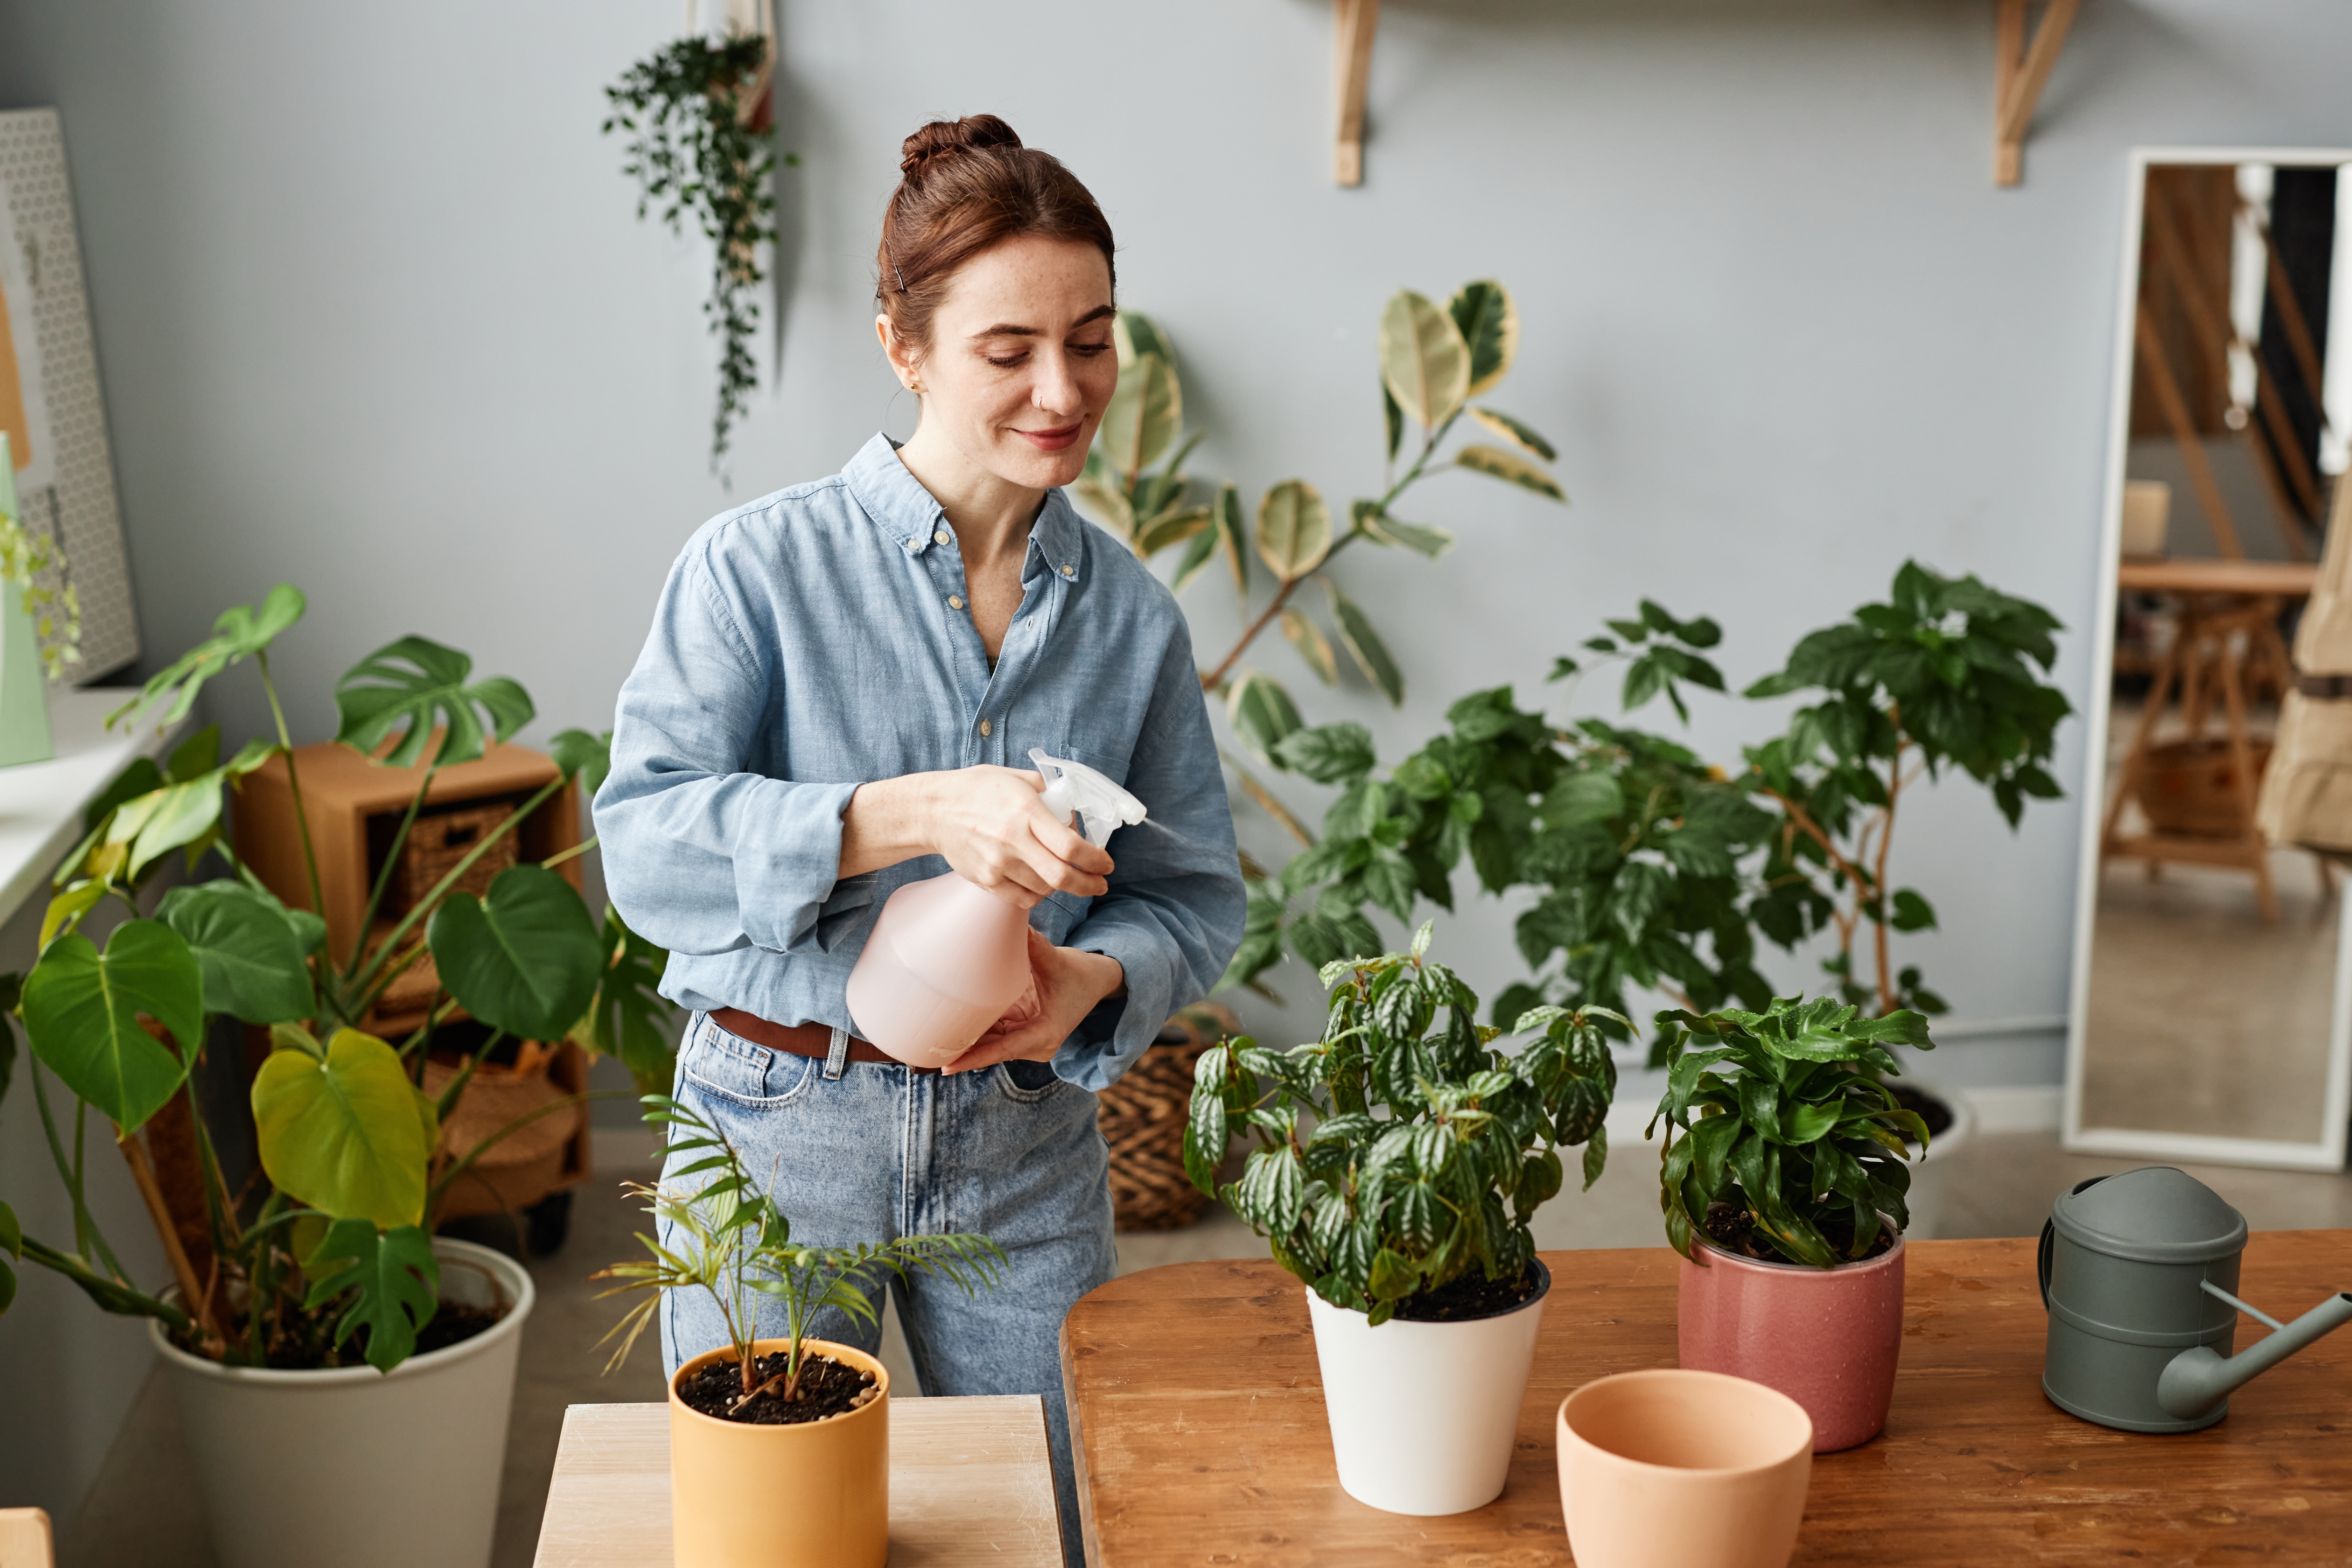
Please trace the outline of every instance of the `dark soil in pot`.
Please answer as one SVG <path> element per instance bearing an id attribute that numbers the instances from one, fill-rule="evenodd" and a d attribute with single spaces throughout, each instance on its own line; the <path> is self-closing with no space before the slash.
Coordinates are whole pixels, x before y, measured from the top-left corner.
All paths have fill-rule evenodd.
<path id="1" fill-rule="evenodd" d="M 269 1370 L 323 1370 L 366 1365 L 369 1331 L 362 1326 L 339 1348 L 331 1344 L 332 1305 L 320 1314 L 314 1333 L 283 1334 L 271 1345 L 265 1363 Z M 434 1315 L 418 1332 L 415 1356 L 456 1346 L 486 1331 L 502 1319 L 505 1311 L 474 1303 L 442 1300 Z M 170 1336 L 174 1346 L 194 1355 L 205 1355 L 189 1338 L 174 1333 Z"/>
<path id="2" fill-rule="evenodd" d="M 743 1424 L 788 1425 L 816 1421 L 853 1412 L 880 1394 L 873 1373 L 811 1351 L 803 1354 L 800 1384 L 795 1398 L 786 1402 L 779 1381 L 772 1391 L 762 1391 L 739 1409 L 735 1407 L 743 1392 L 739 1362 L 724 1359 L 709 1363 L 677 1388 L 680 1400 L 702 1415 Z M 763 1382 L 781 1379 L 789 1366 L 789 1354 L 781 1351 L 759 1358 L 754 1374 Z"/>
<path id="3" fill-rule="evenodd" d="M 1901 1108 L 1918 1114 L 1926 1125 L 1931 1140 L 1943 1134 L 1954 1124 L 1954 1112 L 1946 1102 L 1916 1088 L 1899 1083 L 1889 1083 L 1885 1085 Z"/>
<path id="4" fill-rule="evenodd" d="M 1778 1264 L 1795 1264 L 1799 1261 L 1783 1255 L 1757 1226 L 1748 1210 L 1722 1201 L 1709 1205 L 1705 1226 L 1706 1239 L 1718 1249 L 1733 1256 Z M 1825 1239 L 1843 1256 L 1853 1245 L 1854 1231 L 1850 1215 L 1843 1212 L 1819 1216 L 1814 1222 Z M 1895 1236 L 1883 1226 L 1875 1241 L 1857 1262 L 1881 1256 L 1894 1247 Z"/>
<path id="5" fill-rule="evenodd" d="M 1396 1320 L 1416 1321 L 1465 1321 L 1502 1315 L 1525 1303 L 1542 1290 L 1546 1280 L 1535 1267 L 1528 1267 L 1517 1277 L 1489 1280 L 1480 1267 L 1434 1290 L 1418 1292 L 1399 1301 L 1393 1314 Z"/>

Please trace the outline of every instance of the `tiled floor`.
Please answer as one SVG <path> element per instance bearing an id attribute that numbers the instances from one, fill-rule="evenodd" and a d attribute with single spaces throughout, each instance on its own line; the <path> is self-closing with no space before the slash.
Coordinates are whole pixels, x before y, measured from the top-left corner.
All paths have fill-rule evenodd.
<path id="1" fill-rule="evenodd" d="M 636 1171 L 608 1171 L 577 1198 L 571 1237 L 562 1255 L 532 1265 L 541 1300 L 525 1336 L 505 1476 L 495 1568 L 527 1568 L 533 1556 L 540 1515 L 565 1405 L 574 1403 L 658 1400 L 663 1385 L 657 1351 L 648 1343 L 621 1373 L 606 1378 L 596 1342 L 619 1313 L 615 1302 L 598 1300 L 584 1277 L 599 1265 L 628 1257 L 641 1216 L 617 1195 L 617 1180 Z M 68 1532 L 61 1561 L 68 1568 L 212 1568 L 201 1513 L 170 1400 L 160 1384 L 150 1382 L 81 1515 Z M 2025 1235 L 2037 1231 L 2055 1194 L 2087 1176 L 2147 1163 L 2066 1156 L 2049 1133 L 1980 1138 L 1953 1157 L 1939 1230 L 1946 1237 Z M 1546 1249 L 1658 1246 L 1654 1148 L 1636 1143 L 1621 1148 L 1591 1193 L 1566 1193 L 1537 1216 L 1538 1243 Z M 2352 1177 L 2199 1167 L 2192 1169 L 2263 1229 L 2352 1226 Z M 1265 1255 L 1264 1244 L 1220 1209 L 1198 1226 L 1176 1232 L 1121 1237 L 1121 1272 L 1196 1259 Z M 893 1327 L 884 1352 L 906 1387 L 914 1385 Z"/>

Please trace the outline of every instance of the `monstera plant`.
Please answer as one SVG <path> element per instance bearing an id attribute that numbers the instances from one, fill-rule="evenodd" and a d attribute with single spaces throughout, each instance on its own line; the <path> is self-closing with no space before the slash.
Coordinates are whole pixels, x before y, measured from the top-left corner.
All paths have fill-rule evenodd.
<path id="1" fill-rule="evenodd" d="M 1487 475 L 1565 505 L 1567 494 L 1545 467 L 1558 456 L 1549 442 L 1519 419 L 1478 402 L 1507 376 L 1517 354 L 1519 330 L 1516 306 L 1501 283 L 1466 283 L 1442 306 L 1409 289 L 1386 303 L 1377 331 L 1387 463 L 1378 496 L 1353 500 L 1340 521 L 1318 488 L 1302 478 L 1284 479 L 1268 489 L 1248 519 L 1234 485 L 1206 486 L 1187 477 L 1184 467 L 1202 434 L 1183 435 L 1181 384 L 1170 338 L 1144 315 L 1122 311 L 1115 332 L 1121 374 L 1076 491 L 1095 518 L 1148 560 L 1182 545 L 1173 575 L 1180 595 L 1219 557 L 1231 572 L 1245 626 L 1229 649 L 1201 675 L 1205 690 L 1223 698 L 1237 735 L 1268 764 L 1286 767 L 1276 746 L 1304 721 L 1285 686 L 1241 661 L 1261 634 L 1276 625 L 1318 679 L 1328 687 L 1341 679 L 1333 635 L 1360 672 L 1393 706 L 1403 701 L 1404 676 L 1365 611 L 1329 574 L 1329 563 L 1351 545 L 1397 546 L 1434 560 L 1454 544 L 1451 531 L 1397 516 L 1395 506 L 1415 486 L 1452 468 Z M 1494 439 L 1445 446 L 1465 416 Z M 1244 787 L 1287 825 L 1289 815 L 1244 773 Z M 1307 607 L 1319 597 L 1329 630 Z"/>
<path id="2" fill-rule="evenodd" d="M 87 835 L 58 868 L 31 973 L 5 980 L 31 1047 L 27 1076 L 73 1217 L 69 1246 L 26 1237 L 0 1208 L 0 1238 L 9 1253 L 64 1274 L 107 1310 L 161 1319 L 185 1349 L 236 1365 L 334 1366 L 357 1354 L 384 1372 L 406 1358 L 436 1309 L 437 1269 L 427 1237 L 443 1194 L 509 1126 L 464 1152 L 445 1152 L 441 1131 L 485 1053 L 502 1038 L 554 1040 L 572 1033 L 665 1081 L 653 1018 L 662 955 L 608 916 L 603 931 L 554 864 L 581 850 L 502 870 L 480 898 L 455 889 L 467 868 L 542 803 L 577 780 L 592 790 L 606 767 L 606 742 L 575 729 L 551 742 L 561 773 L 478 844 L 375 944 L 336 952 L 317 913 L 281 902 L 222 835 L 224 792 L 253 771 L 281 758 L 296 803 L 311 905 L 321 903 L 296 756 L 268 663 L 271 644 L 303 615 L 303 595 L 281 584 L 257 606 L 229 609 L 208 638 L 158 674 L 111 721 L 161 709 L 167 722 L 185 717 L 205 683 L 250 658 L 266 692 L 277 731 L 222 760 L 216 727 L 183 742 L 163 765 L 135 762 L 89 810 Z M 481 756 L 487 736 L 506 739 L 535 716 L 525 690 L 506 678 L 475 679 L 467 655 L 412 636 L 372 653 L 338 683 L 339 740 L 383 766 L 421 768 L 421 780 L 374 883 L 362 931 L 370 928 L 437 770 Z M 233 1191 L 190 1090 L 190 1077 L 216 1016 L 267 1027 L 274 1048 L 259 1068 L 250 1097 L 264 1183 Z M 177 1299 L 152 1294 L 128 1275 L 85 1202 L 87 1134 L 93 1113 L 121 1152 L 158 1231 Z M 374 1037 L 362 1026 L 388 985 L 430 955 L 442 986 L 421 1027 L 399 1042 Z M 419 1087 L 435 1030 L 459 1007 L 489 1032 L 437 1096 Z M 147 916 L 141 891 L 175 853 L 192 871 L 217 860 L 227 875 L 171 889 Z M 127 913 L 101 946 L 79 928 L 110 900 Z"/>

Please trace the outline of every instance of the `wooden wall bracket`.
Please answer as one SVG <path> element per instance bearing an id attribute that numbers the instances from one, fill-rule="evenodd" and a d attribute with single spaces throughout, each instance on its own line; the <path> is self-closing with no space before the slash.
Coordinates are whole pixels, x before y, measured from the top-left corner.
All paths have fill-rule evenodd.
<path id="1" fill-rule="evenodd" d="M 1334 180 L 1342 187 L 1361 184 L 1364 109 L 1373 42 L 1378 22 L 1379 0 L 1334 0 L 1337 118 Z"/>
<path id="2" fill-rule="evenodd" d="M 2013 186 L 2022 183 L 2022 147 L 2039 100 L 2079 9 L 2080 0 L 2049 0 L 2029 47 L 2027 38 L 2029 0 L 1997 0 L 1994 178 L 1998 185 Z"/>

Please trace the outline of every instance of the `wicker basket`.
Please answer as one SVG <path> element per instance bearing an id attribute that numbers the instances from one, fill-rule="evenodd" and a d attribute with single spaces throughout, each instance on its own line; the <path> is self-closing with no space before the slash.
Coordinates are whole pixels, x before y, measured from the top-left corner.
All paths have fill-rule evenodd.
<path id="1" fill-rule="evenodd" d="M 397 912 L 405 912 L 425 898 L 449 871 L 514 812 L 513 803 L 502 801 L 482 805 L 463 805 L 419 814 L 403 847 L 391 890 Z M 451 889 L 482 896 L 498 873 L 517 863 L 517 837 L 510 833 L 498 839 Z"/>
<path id="2" fill-rule="evenodd" d="M 1120 1079 L 1098 1096 L 1098 1126 L 1111 1152 L 1109 1177 L 1118 1231 L 1168 1230 L 1197 1223 L 1210 1200 L 1192 1185 L 1184 1167 L 1182 1142 L 1197 1060 L 1207 1048 L 1238 1030 L 1238 1019 L 1221 1005 L 1202 1004 L 1181 1011 L 1161 1031 L 1155 1045 Z"/>
<path id="3" fill-rule="evenodd" d="M 2137 790 L 2138 803 L 2155 830 L 2161 833 L 2190 836 L 2238 837 L 2249 828 L 2236 786 L 2234 761 L 2226 740 L 2171 742 L 2149 748 Z M 2258 795 L 2273 747 L 2268 738 L 2250 741 L 2253 793 Z"/>

